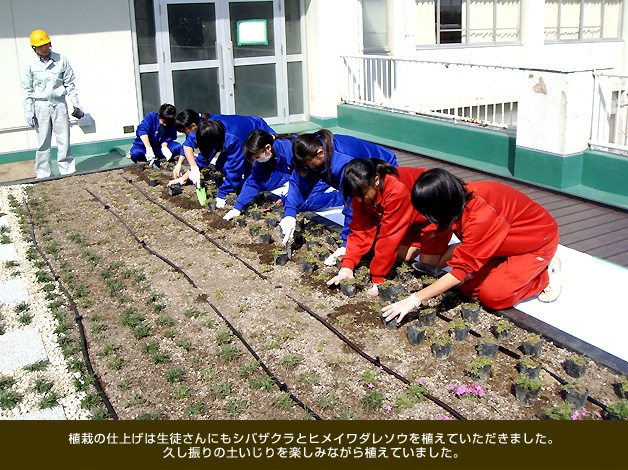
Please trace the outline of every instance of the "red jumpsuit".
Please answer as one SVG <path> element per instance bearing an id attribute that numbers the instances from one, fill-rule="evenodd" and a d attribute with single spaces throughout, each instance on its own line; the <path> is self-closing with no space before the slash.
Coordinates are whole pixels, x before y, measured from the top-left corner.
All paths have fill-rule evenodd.
<path id="1" fill-rule="evenodd" d="M 543 207 L 522 193 L 499 182 L 467 182 L 467 189 L 472 195 L 459 219 L 451 227 L 462 243 L 454 249 L 452 258 L 447 264 L 452 267 L 451 274 L 461 281 L 460 290 L 466 295 L 478 298 L 484 306 L 495 309 L 508 308 L 520 301 L 539 293 L 547 286 L 549 279 L 547 267 L 557 249 L 559 239 L 557 222 Z"/>
<path id="2" fill-rule="evenodd" d="M 375 253 L 370 268 L 373 283 L 377 284 L 382 283 L 395 261 L 400 245 L 420 247 L 421 254 L 443 254 L 451 237 L 451 232 L 436 233 L 436 226 L 432 225 L 412 207 L 410 199 L 410 192 L 417 178 L 426 170 L 418 168 L 398 167 L 399 177 L 395 175 L 387 175 L 383 178 L 384 184 L 378 188 L 373 203 L 366 205 L 352 198 L 353 217 L 349 227 L 350 233 L 347 239 L 346 252 L 342 260 L 342 267 L 352 269 L 358 264 L 363 255 L 369 251 L 375 242 Z"/>

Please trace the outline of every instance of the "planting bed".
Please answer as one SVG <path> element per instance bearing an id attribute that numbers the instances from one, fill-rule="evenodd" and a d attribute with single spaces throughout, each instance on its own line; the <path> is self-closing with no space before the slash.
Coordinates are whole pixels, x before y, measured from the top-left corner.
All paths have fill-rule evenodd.
<path id="1" fill-rule="evenodd" d="M 274 265 L 273 250 L 280 245 L 281 235 L 277 227 L 270 229 L 274 242 L 262 243 L 245 228 L 221 219 L 227 209 L 211 212 L 199 206 L 193 186 L 183 186 L 183 193 L 172 197 L 166 191 L 169 172 L 133 168 L 40 183 L 27 188 L 25 199 L 17 188 L 10 188 L 23 221 L 32 217 L 37 242 L 75 302 L 82 318 L 91 362 L 99 382 L 119 419 L 218 419 L 449 419 L 453 415 L 436 403 L 441 401 L 468 419 L 543 419 L 548 410 L 563 403 L 562 387 L 552 374 L 573 383 L 561 365 L 571 353 L 546 341 L 538 360 L 543 363 L 541 395 L 531 408 L 520 405 L 512 392 L 519 360 L 499 351 L 494 358 L 490 377 L 476 382 L 464 371 L 477 356 L 475 333 L 492 337 L 491 326 L 499 316 L 482 310 L 465 341 L 454 342 L 448 359 L 434 359 L 429 338 L 449 335 L 448 320 L 461 319 L 461 305 L 468 300 L 454 293 L 429 302 L 438 312 L 434 325 L 427 327 L 426 340 L 416 347 L 408 343 L 405 324 L 396 329 L 386 329 L 378 313 L 385 302 L 367 296 L 365 286 L 350 298 L 324 284 L 338 271 L 320 263 L 312 274 L 303 274 L 301 266 L 307 247 L 299 247 L 285 266 Z M 86 416 L 105 417 L 108 412 L 90 382 L 78 344 L 79 336 L 73 313 L 58 287 L 48 298 L 47 316 L 57 332 L 55 348 L 62 350 L 69 372 L 79 377 L 71 391 L 64 385 L 62 395 L 80 396 Z M 589 396 L 603 404 L 617 403 L 616 385 L 622 378 L 591 361 L 581 382 L 589 389 Z M 51 273 L 33 252 L 20 247 L 22 268 Z M 515 353 L 528 333 L 514 326 L 508 339 L 498 340 L 499 345 Z M 314 312 L 383 367 L 368 362 L 309 312 Z M 224 320 L 228 320 L 282 386 L 272 381 L 240 340 L 231 333 Z M 416 275 L 403 284 L 410 292 L 433 279 Z M 4 332 L 19 327 L 10 309 L 3 309 Z M 603 408 L 588 401 L 584 419 L 600 419 Z M 12 230 L 12 236 L 31 241 L 28 223 Z M 194 231 L 145 197 L 143 193 L 203 232 Z M 267 212 L 279 212 L 280 206 L 266 203 Z M 412 383 L 411 387 L 386 370 L 392 370 Z M 144 246 L 168 260 L 186 275 L 147 250 Z M 157 180 L 157 186 L 148 186 L 148 177 Z M 10 409 L 0 409 L 2 415 L 11 414 Z"/>

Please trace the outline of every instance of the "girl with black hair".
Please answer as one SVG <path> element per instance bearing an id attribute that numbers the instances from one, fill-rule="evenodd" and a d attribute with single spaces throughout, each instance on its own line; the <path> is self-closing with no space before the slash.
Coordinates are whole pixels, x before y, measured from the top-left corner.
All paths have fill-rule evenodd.
<path id="1" fill-rule="evenodd" d="M 397 258 L 406 262 L 414 260 L 420 254 L 420 262 L 434 265 L 439 262 L 441 254 L 445 251 L 451 237 L 451 231 L 447 230 L 436 233 L 436 227 L 430 223 L 411 206 L 410 193 L 415 181 L 427 170 L 420 168 L 402 167 L 396 168 L 387 162 L 376 158 L 369 159 L 357 158 L 347 163 L 344 169 L 343 194 L 352 199 L 353 216 L 349 226 L 350 232 L 347 239 L 346 253 L 342 259 L 342 266 L 337 276 L 328 281 L 328 285 L 338 285 L 342 279 L 353 277 L 353 269 L 374 244 L 374 257 L 370 264 L 370 270 L 373 286 L 367 293 L 375 297 L 378 293 L 378 284 L 382 283 Z"/>
<path id="2" fill-rule="evenodd" d="M 411 199 L 413 207 L 441 231 L 451 229 L 460 240 L 459 244 L 451 245 L 439 260 L 439 267 L 450 266 L 452 270 L 431 285 L 398 302 L 385 307 L 383 311 L 387 321 L 397 318 L 398 324 L 411 309 L 419 307 L 421 303 L 455 286 L 460 286 L 460 291 L 467 296 L 477 298 L 486 308 L 501 309 L 512 307 L 518 302 L 538 294 L 538 299 L 543 302 L 551 302 L 557 299 L 561 292 L 560 273 L 560 261 L 555 255 L 559 243 L 558 225 L 549 212 L 521 192 L 501 183 L 481 181 L 466 183 L 443 169 L 434 169 L 421 174 L 412 190 Z"/>
<path id="3" fill-rule="evenodd" d="M 271 134 L 275 134 L 274 130 L 261 118 L 254 116 L 226 115 L 208 113 L 202 117 L 196 125 L 196 129 L 188 134 L 183 146 L 185 157 L 190 165 L 189 178 L 195 184 L 200 184 L 200 168 L 204 168 L 212 164 L 224 174 L 223 182 L 219 188 L 216 200 L 216 208 L 223 208 L 226 203 L 225 198 L 227 194 L 236 190 L 243 182 L 250 172 L 250 165 L 245 159 L 243 152 L 243 145 L 249 133 L 256 129 L 262 129 Z M 195 157 L 192 151 L 197 148 L 201 151 Z M 175 172 L 175 178 L 179 178 Z M 179 163 L 184 162 L 180 159 Z"/>
<path id="4" fill-rule="evenodd" d="M 396 166 L 397 162 L 395 154 L 390 150 L 372 143 L 353 137 L 345 135 L 334 135 L 328 130 L 322 129 L 314 133 L 301 134 L 293 141 L 293 162 L 295 171 L 291 178 L 289 189 L 285 202 L 285 216 L 280 223 L 285 242 L 293 235 L 296 225 L 296 216 L 301 206 L 319 180 L 342 192 L 343 169 L 348 162 L 355 158 L 378 158 Z M 343 246 L 325 260 L 325 264 L 333 265 L 337 257 L 344 255 L 351 217 L 351 202 L 345 198 L 343 213 L 344 217 L 344 226 L 342 232 Z"/>
<path id="5" fill-rule="evenodd" d="M 252 167 L 251 173 L 245 181 L 234 208 L 229 211 L 223 218 L 228 221 L 240 214 L 244 206 L 254 199 L 262 191 L 272 191 L 287 185 L 293 171 L 292 160 L 292 143 L 296 135 L 290 134 L 273 135 L 264 130 L 258 129 L 251 132 L 245 141 L 243 151 L 245 157 Z M 319 180 L 304 203 L 299 209 L 314 211 L 329 207 L 340 206 L 344 203 L 338 191 Z"/>
<path id="6" fill-rule="evenodd" d="M 180 155 L 182 149 L 181 144 L 176 142 L 177 134 L 175 127 L 175 120 L 176 110 L 174 106 L 166 103 L 161 105 L 158 112 L 152 112 L 146 115 L 137 128 L 136 135 L 137 136 L 127 156 L 134 162 L 145 161 L 156 168 L 155 161 L 160 158 L 164 158 L 168 161 L 174 156 Z"/>

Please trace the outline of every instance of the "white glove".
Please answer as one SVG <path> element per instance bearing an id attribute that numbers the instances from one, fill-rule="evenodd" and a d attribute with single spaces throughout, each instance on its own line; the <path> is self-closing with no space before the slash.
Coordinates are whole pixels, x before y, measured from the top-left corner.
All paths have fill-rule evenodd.
<path id="1" fill-rule="evenodd" d="M 200 186 L 200 180 L 201 176 L 200 174 L 200 170 L 198 166 L 192 166 L 194 167 L 190 167 L 189 173 L 190 173 L 189 177 L 190 181 L 198 187 Z"/>
<path id="2" fill-rule="evenodd" d="M 346 247 L 340 247 L 333 253 L 327 258 L 325 259 L 324 264 L 328 266 L 332 266 L 336 263 L 336 258 L 344 256 L 346 252 Z"/>
<path id="3" fill-rule="evenodd" d="M 379 292 L 378 288 L 378 284 L 376 284 L 374 283 L 372 287 L 367 292 L 368 295 L 374 297 L 378 296 Z"/>
<path id="4" fill-rule="evenodd" d="M 241 211 L 237 209 L 234 208 L 227 212 L 223 218 L 224 220 L 228 221 L 240 215 Z"/>
<path id="5" fill-rule="evenodd" d="M 173 171 L 173 178 L 176 179 L 180 178 L 181 174 L 182 165 L 179 163 L 177 163 L 174 168 Z"/>
<path id="6" fill-rule="evenodd" d="M 343 279 L 352 278 L 353 278 L 353 272 L 351 269 L 347 268 L 341 268 L 336 276 L 327 282 L 328 287 L 329 286 L 334 285 L 338 285 Z"/>
<path id="7" fill-rule="evenodd" d="M 383 315 L 388 323 L 397 316 L 397 323 L 398 325 L 407 314 L 409 312 L 415 308 L 419 308 L 421 301 L 413 294 L 403 300 L 387 306 L 382 309 Z"/>
<path id="8" fill-rule="evenodd" d="M 152 147 L 148 147 L 146 150 L 146 159 L 148 163 L 152 165 L 154 163 L 155 159 L 155 155 L 153 150 Z"/>
<path id="9" fill-rule="evenodd" d="M 172 157 L 172 153 L 170 149 L 166 146 L 162 146 L 162 153 L 166 160 L 166 161 L 170 161 L 170 160 Z"/>
<path id="10" fill-rule="evenodd" d="M 34 112 L 32 111 L 27 111 L 26 113 L 26 117 L 27 123 L 29 126 L 34 126 Z"/>
<path id="11" fill-rule="evenodd" d="M 226 200 L 222 198 L 217 197 L 216 200 L 216 208 L 219 209 L 224 207 L 226 203 Z"/>
<path id="12" fill-rule="evenodd" d="M 296 226 L 296 218 L 291 216 L 286 216 L 282 218 L 279 224 L 281 231 L 284 236 L 283 243 L 284 246 L 288 242 L 294 233 Z"/>

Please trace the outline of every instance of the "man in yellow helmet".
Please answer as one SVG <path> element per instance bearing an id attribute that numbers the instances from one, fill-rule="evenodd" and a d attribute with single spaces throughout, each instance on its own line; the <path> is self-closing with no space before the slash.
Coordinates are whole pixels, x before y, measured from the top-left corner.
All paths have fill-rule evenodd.
<path id="1" fill-rule="evenodd" d="M 36 30 L 31 33 L 30 40 L 32 48 L 36 55 L 23 69 L 22 78 L 22 85 L 27 123 L 35 128 L 38 138 L 38 146 L 35 159 L 35 170 L 37 178 L 44 178 L 51 175 L 51 144 L 53 131 L 57 144 L 57 160 L 60 174 L 70 174 L 75 172 L 75 163 L 70 150 L 70 138 L 68 109 L 66 101 L 66 95 L 70 100 L 74 109 L 71 115 L 80 119 L 84 114 L 79 104 L 78 95 L 75 85 L 75 75 L 67 59 L 58 53 L 52 52 L 50 39 L 45 31 Z"/>

